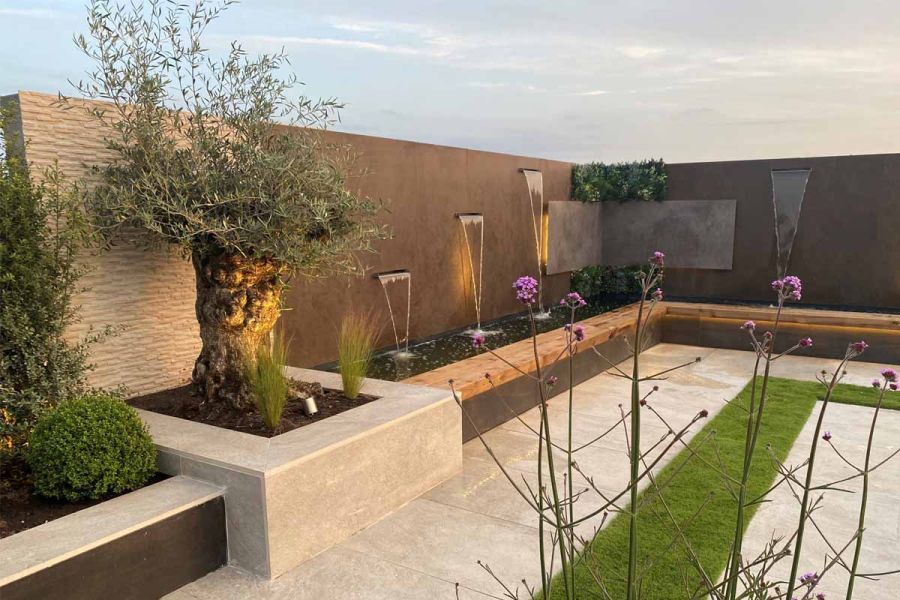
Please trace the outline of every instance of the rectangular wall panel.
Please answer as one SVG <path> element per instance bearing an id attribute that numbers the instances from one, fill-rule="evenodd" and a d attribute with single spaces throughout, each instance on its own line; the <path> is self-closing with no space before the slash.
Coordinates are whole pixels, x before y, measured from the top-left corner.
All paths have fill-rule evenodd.
<path id="1" fill-rule="evenodd" d="M 736 200 L 685 200 L 677 201 L 649 202 L 645 201 L 607 202 L 603 205 L 602 265 L 631 265 L 644 263 L 653 251 L 660 250 L 666 254 L 666 266 L 676 268 L 730 270 L 733 264 L 736 206 Z"/>
<path id="2" fill-rule="evenodd" d="M 552 201 L 548 203 L 547 258 L 546 273 L 551 274 L 562 273 L 601 263 L 602 239 L 602 219 L 603 203 L 589 203 L 570 201 Z"/>

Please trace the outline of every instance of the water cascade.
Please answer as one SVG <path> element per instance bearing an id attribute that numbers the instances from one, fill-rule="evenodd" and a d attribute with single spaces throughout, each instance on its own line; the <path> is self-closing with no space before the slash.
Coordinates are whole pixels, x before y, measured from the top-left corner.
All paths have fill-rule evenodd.
<path id="1" fill-rule="evenodd" d="M 396 349 L 394 356 L 400 358 L 405 358 L 411 356 L 409 349 L 409 338 L 411 303 L 411 275 L 409 271 L 405 270 L 395 270 L 375 274 L 374 277 L 381 283 L 385 296 L 395 339 Z M 404 281 L 406 281 L 407 287 L 407 304 L 405 334 L 402 340 L 399 336 L 397 328 L 396 321 L 388 290 L 388 285 Z M 404 345 L 401 350 L 401 341 Z"/>
<path id="2" fill-rule="evenodd" d="M 771 171 L 775 225 L 777 260 L 777 277 L 782 279 L 787 273 L 792 247 L 796 234 L 806 187 L 811 171 L 810 169 L 776 169 Z"/>
<path id="3" fill-rule="evenodd" d="M 539 286 L 538 303 L 538 312 L 533 316 L 540 319 L 550 318 L 550 311 L 544 309 L 542 277 L 544 238 L 543 215 L 543 190 L 542 171 L 524 168 L 520 171 L 524 174 L 528 187 L 537 263 L 537 277 Z"/>
<path id="4" fill-rule="evenodd" d="M 472 335 L 485 333 L 481 327 L 481 308 L 484 247 L 484 225 L 482 213 L 456 213 L 456 217 L 460 222 L 462 229 L 471 276 L 474 304 L 476 316 L 476 328 L 467 332 Z M 478 265 L 477 278 L 474 264 L 474 259 L 468 229 L 471 227 L 477 229 L 478 241 Z"/>

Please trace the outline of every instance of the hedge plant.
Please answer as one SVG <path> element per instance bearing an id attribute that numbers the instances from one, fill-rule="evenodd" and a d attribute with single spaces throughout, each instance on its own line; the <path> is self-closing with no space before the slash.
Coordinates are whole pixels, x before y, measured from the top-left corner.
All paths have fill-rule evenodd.
<path id="1" fill-rule="evenodd" d="M 156 450 L 148 431 L 135 410 L 118 397 L 104 392 L 95 392 L 64 402 L 41 417 L 31 437 L 27 458 L 33 474 L 35 492 L 45 497 L 73 502 L 86 499 L 95 499 L 136 489 L 146 483 L 156 473 Z"/>
<path id="2" fill-rule="evenodd" d="M 574 165 L 572 171 L 572 193 L 574 198 L 585 202 L 639 200 L 664 200 L 666 196 L 667 178 L 665 163 L 662 159 L 650 159 L 641 161 L 608 164 L 596 162 Z"/>

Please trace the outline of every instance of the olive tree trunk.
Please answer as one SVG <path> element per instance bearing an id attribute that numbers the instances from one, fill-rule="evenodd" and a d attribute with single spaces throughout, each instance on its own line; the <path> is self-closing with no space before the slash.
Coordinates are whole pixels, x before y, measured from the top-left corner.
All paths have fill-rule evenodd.
<path id="1" fill-rule="evenodd" d="M 244 257 L 223 253 L 202 255 L 196 251 L 192 256 L 196 279 L 196 312 L 203 347 L 195 363 L 192 378 L 199 393 L 209 401 L 226 404 L 234 409 L 249 410 L 254 404 L 245 377 L 246 366 L 255 364 L 257 347 L 266 339 L 280 315 L 283 286 L 280 267 L 273 261 L 250 260 Z"/>

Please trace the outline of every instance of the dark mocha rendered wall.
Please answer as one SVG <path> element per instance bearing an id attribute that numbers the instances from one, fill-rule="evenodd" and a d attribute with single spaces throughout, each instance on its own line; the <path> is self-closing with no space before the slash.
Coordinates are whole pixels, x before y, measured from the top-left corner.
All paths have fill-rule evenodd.
<path id="1" fill-rule="evenodd" d="M 775 246 L 770 169 L 811 168 L 789 270 L 804 281 L 804 303 L 852 307 L 876 307 L 900 310 L 900 154 L 873 155 L 673 164 L 668 166 L 669 200 L 714 200 L 732 198 L 737 200 L 737 209 L 733 269 L 720 271 L 689 269 L 669 270 L 664 287 L 669 295 L 741 300 L 771 300 L 769 282 L 775 277 Z"/>

